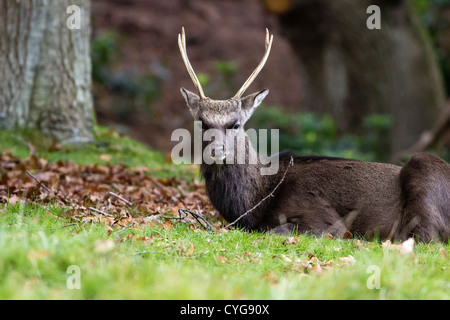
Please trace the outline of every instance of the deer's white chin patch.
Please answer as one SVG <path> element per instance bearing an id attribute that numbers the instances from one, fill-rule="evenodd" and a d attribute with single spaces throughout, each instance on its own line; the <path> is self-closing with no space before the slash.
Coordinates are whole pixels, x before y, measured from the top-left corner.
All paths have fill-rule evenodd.
<path id="1" fill-rule="evenodd" d="M 213 157 L 210 158 L 215 162 L 220 161 L 221 164 L 225 159 L 227 155 L 228 154 L 221 154 L 221 155 Z"/>

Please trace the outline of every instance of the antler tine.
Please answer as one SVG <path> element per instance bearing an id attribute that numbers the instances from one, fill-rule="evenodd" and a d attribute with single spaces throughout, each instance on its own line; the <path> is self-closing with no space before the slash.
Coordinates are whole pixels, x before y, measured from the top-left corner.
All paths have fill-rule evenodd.
<path id="1" fill-rule="evenodd" d="M 239 99 L 242 95 L 248 88 L 257 76 L 264 66 L 269 56 L 273 40 L 273 35 L 269 35 L 269 31 L 266 27 L 265 47 L 265 51 L 264 55 L 259 64 L 243 85 L 235 95 L 232 99 Z"/>
<path id="2" fill-rule="evenodd" d="M 186 49 L 186 43 L 184 27 L 182 27 L 182 31 L 181 36 L 179 33 L 178 36 L 178 44 L 181 55 L 186 67 L 189 74 L 197 90 L 201 99 L 203 100 L 207 98 L 204 93 L 201 85 L 194 71 L 192 66 L 189 61 Z"/>

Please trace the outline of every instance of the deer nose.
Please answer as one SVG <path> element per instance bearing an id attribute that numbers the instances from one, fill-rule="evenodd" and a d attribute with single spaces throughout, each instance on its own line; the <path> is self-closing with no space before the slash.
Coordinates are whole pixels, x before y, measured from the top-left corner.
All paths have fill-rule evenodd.
<path id="1" fill-rule="evenodd" d="M 224 145 L 218 145 L 220 146 L 215 146 L 211 148 L 211 157 L 222 160 L 226 157 L 226 150 Z"/>

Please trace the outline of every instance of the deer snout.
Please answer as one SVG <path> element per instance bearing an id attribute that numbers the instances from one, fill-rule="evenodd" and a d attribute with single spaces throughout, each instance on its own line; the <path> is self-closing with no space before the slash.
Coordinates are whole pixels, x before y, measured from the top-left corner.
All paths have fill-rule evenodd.
<path id="1" fill-rule="evenodd" d="M 226 149 L 224 145 L 222 144 L 220 145 L 213 145 L 211 148 L 211 157 L 214 159 L 221 160 L 225 159 L 226 155 Z"/>

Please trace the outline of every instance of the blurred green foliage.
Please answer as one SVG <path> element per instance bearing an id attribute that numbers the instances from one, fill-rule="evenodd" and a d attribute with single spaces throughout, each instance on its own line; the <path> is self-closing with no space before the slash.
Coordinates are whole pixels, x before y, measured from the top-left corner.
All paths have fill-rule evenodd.
<path id="1" fill-rule="evenodd" d="M 220 61 L 218 60 L 213 62 L 213 66 L 214 70 L 218 72 L 221 76 L 221 81 L 223 85 L 232 88 L 233 84 L 233 79 L 237 73 L 238 69 L 237 64 L 233 61 Z"/>
<path id="2" fill-rule="evenodd" d="M 107 71 L 113 62 L 113 60 L 117 59 L 117 54 L 119 50 L 118 45 L 119 39 L 119 35 L 115 32 L 111 30 L 107 30 L 94 38 L 91 45 L 91 57 L 93 66 L 92 71 L 93 81 L 104 82 L 106 77 Z"/>
<path id="3" fill-rule="evenodd" d="M 332 117 L 327 115 L 320 116 L 310 113 L 296 113 L 288 112 L 279 107 L 271 107 L 263 106 L 256 111 L 246 128 L 265 129 L 279 129 L 279 143 L 280 151 L 287 149 L 302 155 L 324 155 L 358 159 L 370 161 L 389 161 L 390 153 L 390 129 L 393 121 L 389 115 L 372 115 L 363 119 L 363 132 L 357 135 L 342 134 L 337 130 L 337 125 Z M 138 109 L 147 113 L 151 112 L 150 104 L 160 98 L 161 84 L 163 80 L 158 72 L 128 70 L 115 72 L 113 66 L 120 58 L 121 52 L 121 36 L 113 30 L 108 30 L 97 35 L 92 43 L 93 80 L 114 96 L 110 108 L 115 115 L 124 121 Z M 198 73 L 198 77 L 208 96 L 219 98 L 223 95 L 228 95 L 233 93 L 237 90 L 235 81 L 239 67 L 235 61 L 223 61 L 217 60 L 212 63 L 213 74 Z M 413 4 L 416 11 L 423 20 L 433 42 L 436 53 L 446 84 L 447 92 L 450 92 L 450 60 L 448 56 L 438 45 L 436 21 L 443 18 L 437 18 L 436 10 L 446 6 L 450 6 L 450 0 L 415 0 Z M 270 135 L 268 150 L 270 150 Z M 163 69 L 162 64 L 157 65 Z"/>
<path id="4" fill-rule="evenodd" d="M 301 113 L 289 112 L 278 106 L 261 106 L 253 115 L 245 128 L 264 129 L 279 129 L 279 151 L 288 150 L 300 155 L 318 155 L 342 157 L 370 161 L 388 161 L 390 157 L 390 130 L 392 123 L 390 115 L 371 115 L 363 119 L 363 131 L 361 135 L 340 134 L 333 118 L 329 115 L 318 116 L 312 113 Z M 217 81 L 213 81 L 208 77 L 201 74 L 199 78 L 207 92 L 216 92 L 223 89 L 230 93 L 235 91 L 233 80 L 237 74 L 238 67 L 234 61 L 214 61 L 213 68 L 218 75 Z M 271 146 L 271 136 L 269 132 L 267 148 L 270 154 Z"/>
<path id="5" fill-rule="evenodd" d="M 115 97 L 112 103 L 111 109 L 119 119 L 126 120 L 134 112 L 138 109 L 145 112 L 150 112 L 149 105 L 160 97 L 161 87 L 161 78 L 149 71 L 137 71 L 133 69 L 115 72 L 113 65 L 120 58 L 121 52 L 120 47 L 121 38 L 119 34 L 113 30 L 108 30 L 97 35 L 93 40 L 91 49 L 92 65 L 92 73 L 94 81 Z"/>
<path id="6" fill-rule="evenodd" d="M 413 7 L 419 16 L 427 31 L 433 46 L 435 53 L 443 78 L 447 95 L 450 95 L 450 48 L 447 43 L 450 20 L 449 16 L 450 10 L 450 0 L 413 0 Z"/>
<path id="7" fill-rule="evenodd" d="M 247 126 L 248 128 L 263 129 L 279 129 L 279 147 L 280 151 L 288 149 L 297 154 L 304 155 L 321 155 L 341 157 L 372 161 L 387 161 L 389 157 L 389 133 L 391 125 L 391 118 L 387 115 L 373 115 L 369 116 L 363 120 L 364 132 L 360 135 L 339 134 L 335 121 L 328 115 L 319 116 L 311 113 L 295 113 L 284 111 L 282 108 L 262 106 L 255 113 L 252 117 Z M 270 151 L 270 142 L 268 149 Z"/>

